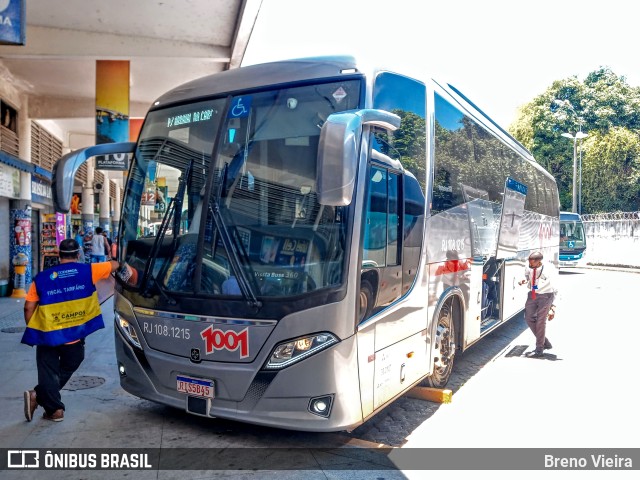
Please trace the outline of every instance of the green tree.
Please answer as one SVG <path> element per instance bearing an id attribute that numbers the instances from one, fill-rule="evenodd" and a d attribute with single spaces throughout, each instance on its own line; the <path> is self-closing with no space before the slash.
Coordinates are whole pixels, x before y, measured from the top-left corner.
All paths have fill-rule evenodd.
<path id="1" fill-rule="evenodd" d="M 583 211 L 588 212 L 604 212 L 637 210 L 640 196 L 640 138 L 637 133 L 628 129 L 616 126 L 611 128 L 604 134 L 598 131 L 586 143 L 584 148 L 582 186 L 583 190 Z M 585 196 L 584 192 L 591 192 Z"/>
<path id="2" fill-rule="evenodd" d="M 573 142 L 560 134 L 567 132 L 574 136 L 579 129 L 590 136 L 581 142 L 583 169 L 582 200 L 582 213 L 596 213 L 614 209 L 627 211 L 638 210 L 640 206 L 638 179 L 640 172 L 637 146 L 640 139 L 640 88 L 630 86 L 624 77 L 617 76 L 609 68 L 601 68 L 588 74 L 583 82 L 574 77 L 556 81 L 543 93 L 521 108 L 517 118 L 510 128 L 511 133 L 532 152 L 537 161 L 555 177 L 559 188 L 562 209 L 570 210 L 572 202 L 573 165 Z M 618 179 L 608 178 L 615 173 L 625 175 Z"/>
<path id="3" fill-rule="evenodd" d="M 394 159 L 400 160 L 404 168 L 412 173 L 416 177 L 424 192 L 426 183 L 426 124 L 424 119 L 412 112 L 397 109 L 392 112 L 401 117 L 401 125 L 397 130 L 391 133 L 385 131 L 381 131 L 375 135 L 381 145 L 380 148 L 382 152 Z"/>

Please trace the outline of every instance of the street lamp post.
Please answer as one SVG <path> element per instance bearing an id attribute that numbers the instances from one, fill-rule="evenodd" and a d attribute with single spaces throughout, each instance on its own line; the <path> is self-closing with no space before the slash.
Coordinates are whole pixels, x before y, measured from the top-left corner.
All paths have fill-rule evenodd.
<path id="1" fill-rule="evenodd" d="M 581 214 L 582 212 L 582 152 L 580 147 L 579 151 L 579 155 L 578 178 L 578 213 Z"/>
<path id="2" fill-rule="evenodd" d="M 580 162 L 578 175 L 578 147 L 577 140 L 587 137 L 589 135 L 582 132 L 582 128 L 583 118 L 579 116 L 571 103 L 567 100 L 559 100 L 557 99 L 552 102 L 559 107 L 568 109 L 575 117 L 578 125 L 578 131 L 575 136 L 569 133 L 562 133 L 562 136 L 573 140 L 574 144 L 573 161 L 573 174 L 572 197 L 572 212 L 581 214 L 582 195 L 581 194 L 582 172 L 582 155 L 580 150 L 579 158 Z M 575 187 L 578 180 L 579 182 L 579 187 Z"/>
<path id="3" fill-rule="evenodd" d="M 574 144 L 573 155 L 573 174 L 572 197 L 572 212 L 578 213 L 577 203 L 577 195 L 578 191 L 577 184 L 578 175 L 577 170 L 578 168 L 577 141 L 579 139 L 585 138 L 589 135 L 582 132 L 583 131 L 578 131 L 575 136 L 569 133 L 562 133 L 561 136 L 572 139 Z M 581 164 L 580 166 L 580 191 L 581 189 Z M 581 152 L 580 154 L 580 161 L 581 159 Z"/>

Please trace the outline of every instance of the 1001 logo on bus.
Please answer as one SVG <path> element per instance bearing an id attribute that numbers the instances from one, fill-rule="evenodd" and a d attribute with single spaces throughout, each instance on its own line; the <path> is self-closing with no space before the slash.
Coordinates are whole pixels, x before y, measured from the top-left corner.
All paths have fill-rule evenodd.
<path id="1" fill-rule="evenodd" d="M 245 358 L 249 356 L 248 331 L 248 327 L 238 333 L 232 330 L 224 331 L 220 329 L 215 329 L 210 325 L 208 328 L 201 332 L 201 337 L 205 342 L 205 348 L 206 354 L 210 354 L 214 352 L 214 350 L 223 350 L 234 351 L 238 349 L 240 350 L 240 358 Z"/>

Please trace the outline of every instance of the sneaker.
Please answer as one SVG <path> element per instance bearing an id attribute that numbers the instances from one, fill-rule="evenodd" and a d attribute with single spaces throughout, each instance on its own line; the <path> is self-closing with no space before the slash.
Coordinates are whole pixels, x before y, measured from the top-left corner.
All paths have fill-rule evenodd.
<path id="1" fill-rule="evenodd" d="M 552 345 L 548 340 L 549 339 L 545 339 L 544 348 L 544 350 L 548 350 L 553 348 Z"/>
<path id="2" fill-rule="evenodd" d="M 58 409 L 50 415 L 45 412 L 43 415 L 43 418 L 54 422 L 58 422 L 63 421 L 64 417 L 64 410 L 62 409 Z"/>
<path id="3" fill-rule="evenodd" d="M 27 421 L 31 421 L 34 413 L 38 405 L 36 396 L 36 392 L 33 390 L 24 391 L 24 411 L 25 417 Z"/>
<path id="4" fill-rule="evenodd" d="M 536 350 L 533 352 L 531 352 L 530 357 L 535 358 L 541 358 L 545 355 L 544 354 L 542 350 Z"/>

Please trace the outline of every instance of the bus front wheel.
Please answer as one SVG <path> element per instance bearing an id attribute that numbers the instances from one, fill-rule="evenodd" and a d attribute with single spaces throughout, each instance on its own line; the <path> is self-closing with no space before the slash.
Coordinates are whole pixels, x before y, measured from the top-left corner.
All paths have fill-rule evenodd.
<path id="1" fill-rule="evenodd" d="M 434 369 L 432 374 L 424 380 L 424 385 L 435 388 L 444 388 L 449 380 L 453 369 L 454 359 L 456 347 L 455 338 L 455 330 L 451 308 L 451 304 L 446 304 L 442 308 L 439 314 L 435 341 L 434 350 Z"/>
<path id="2" fill-rule="evenodd" d="M 359 301 L 358 322 L 362 322 L 364 320 L 369 316 L 373 307 L 373 289 L 369 281 L 365 280 L 361 280 L 359 297 Z"/>

